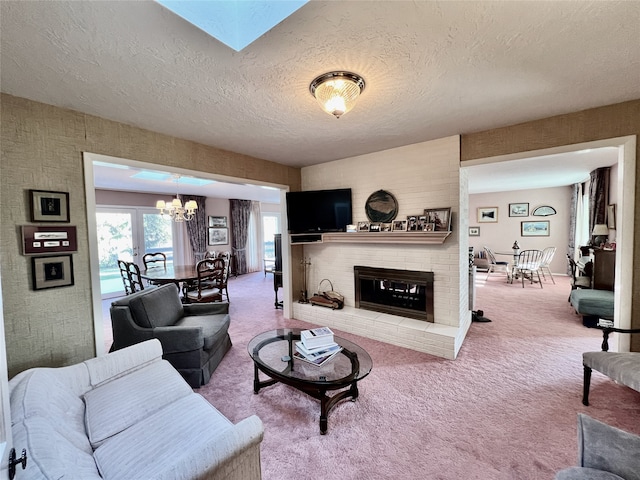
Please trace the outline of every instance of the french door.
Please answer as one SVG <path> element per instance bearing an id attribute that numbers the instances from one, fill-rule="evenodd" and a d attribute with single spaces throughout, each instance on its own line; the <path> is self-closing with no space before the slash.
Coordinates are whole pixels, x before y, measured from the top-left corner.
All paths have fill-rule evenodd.
<path id="1" fill-rule="evenodd" d="M 274 237 L 276 233 L 281 233 L 280 224 L 280 214 L 273 212 L 262 213 L 263 252 L 263 257 L 265 261 L 275 261 L 275 250 Z"/>
<path id="2" fill-rule="evenodd" d="M 173 263 L 173 228 L 171 219 L 160 215 L 157 210 L 148 208 L 96 207 L 96 214 L 100 275 L 100 286 L 102 298 L 110 298 L 124 295 L 124 290 L 117 263 L 118 259 L 135 262 L 140 268 L 144 268 L 142 258 L 146 253 L 155 252 L 161 252 L 166 255 L 168 264 Z"/>

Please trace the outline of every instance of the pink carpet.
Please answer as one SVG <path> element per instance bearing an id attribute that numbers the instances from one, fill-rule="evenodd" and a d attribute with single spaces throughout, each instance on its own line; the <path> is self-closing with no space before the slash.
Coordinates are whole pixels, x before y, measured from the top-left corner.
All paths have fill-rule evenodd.
<path id="1" fill-rule="evenodd" d="M 330 411 L 328 435 L 319 435 L 319 401 L 279 383 L 252 394 L 253 366 L 245 346 L 255 334 L 279 327 L 308 327 L 307 322 L 283 320 L 281 311 L 273 309 L 272 279 L 258 272 L 231 280 L 230 287 L 232 322 L 230 332 L 234 346 L 217 369 L 209 384 L 197 390 L 234 423 L 256 413 L 264 422 L 265 434 L 262 446 L 262 467 L 264 480 L 311 479 L 552 479 L 556 470 L 575 464 L 577 456 L 576 414 L 581 411 L 607 423 L 640 434 L 640 393 L 614 383 L 595 371 L 592 378 L 591 407 L 581 405 L 582 379 L 581 352 L 600 349 L 601 332 L 583 327 L 566 300 L 570 289 L 567 277 L 557 277 L 555 286 L 547 282 L 542 290 L 537 286 L 504 283 L 503 276 L 493 274 L 488 282 L 478 281 L 476 308 L 481 308 L 492 323 L 474 323 L 455 362 L 344 333 L 336 332 L 362 346 L 372 355 L 374 366 L 370 375 L 359 383 L 360 396 L 357 402 L 343 402 Z"/>

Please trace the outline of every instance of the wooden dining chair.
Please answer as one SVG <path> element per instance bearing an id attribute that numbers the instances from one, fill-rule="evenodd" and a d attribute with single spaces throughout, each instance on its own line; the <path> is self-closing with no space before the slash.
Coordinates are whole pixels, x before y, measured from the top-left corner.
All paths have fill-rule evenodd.
<path id="1" fill-rule="evenodd" d="M 161 252 L 156 252 L 152 253 L 148 253 L 143 256 L 143 261 L 145 269 L 157 267 L 162 267 L 166 269 L 166 255 Z"/>
<path id="2" fill-rule="evenodd" d="M 138 291 L 144 290 L 144 285 L 140 273 L 140 269 L 135 263 L 122 260 L 117 261 L 120 273 L 124 286 L 125 294 L 129 295 Z"/>
<path id="3" fill-rule="evenodd" d="M 225 263 L 225 273 L 222 282 L 220 286 L 221 292 L 226 296 L 226 300 L 229 301 L 228 286 L 228 281 L 230 277 L 231 273 L 231 268 L 232 262 L 231 253 L 227 251 L 218 253 L 217 258 L 222 259 Z"/>
<path id="4" fill-rule="evenodd" d="M 166 269 L 166 255 L 161 252 L 155 252 L 153 253 L 148 253 L 143 256 L 143 261 L 145 268 L 145 270 L 151 268 L 162 268 Z M 159 284 L 148 279 L 147 283 L 151 285 L 155 285 Z"/>
<path id="5" fill-rule="evenodd" d="M 213 259 L 206 259 L 199 261 L 196 267 L 197 273 L 197 281 L 194 289 L 185 292 L 185 300 L 189 303 L 206 303 L 222 300 L 222 289 L 225 272 L 225 263 L 223 259 L 219 258 Z"/>

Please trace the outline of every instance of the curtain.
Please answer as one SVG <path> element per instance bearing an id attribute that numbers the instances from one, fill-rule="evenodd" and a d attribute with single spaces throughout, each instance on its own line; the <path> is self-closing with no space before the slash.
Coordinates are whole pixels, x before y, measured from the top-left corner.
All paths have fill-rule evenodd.
<path id="1" fill-rule="evenodd" d="M 589 235 L 593 230 L 595 224 L 606 224 L 606 211 L 608 203 L 609 177 L 610 167 L 603 167 L 595 170 L 590 173 L 589 203 Z"/>
<path id="2" fill-rule="evenodd" d="M 261 228 L 260 230 L 261 213 L 260 202 L 256 201 L 252 201 L 251 206 L 251 210 L 249 224 L 248 239 L 246 252 L 247 258 L 247 271 L 252 272 L 261 271 L 261 261 L 262 253 L 260 237 Z"/>
<path id="3" fill-rule="evenodd" d="M 236 274 L 244 274 L 248 272 L 247 265 L 247 257 L 246 252 L 249 230 L 249 223 L 251 211 L 251 206 L 252 202 L 250 200 L 230 199 L 230 218 L 231 230 L 233 234 L 232 251 L 236 258 Z"/>
<path id="4" fill-rule="evenodd" d="M 583 184 L 577 183 L 572 186 L 572 194 L 570 212 L 570 222 L 568 252 L 569 256 L 577 261 L 580 256 L 578 247 L 588 245 L 590 239 L 589 222 L 589 206 L 588 197 L 584 195 Z M 571 274 L 570 266 L 567 263 L 567 274 Z"/>
<path id="5" fill-rule="evenodd" d="M 577 232 L 577 225 L 579 221 L 578 216 L 578 210 L 581 203 L 581 184 L 577 183 L 572 185 L 572 190 L 569 220 L 570 218 L 569 233 L 568 246 L 567 253 L 571 258 L 575 259 L 576 242 Z M 571 275 L 571 269 L 568 263 L 567 266 L 567 274 Z"/>
<path id="6" fill-rule="evenodd" d="M 173 265 L 195 265 L 195 258 L 192 251 L 186 225 L 187 222 L 173 222 L 174 248 L 173 261 Z"/>
<path id="7" fill-rule="evenodd" d="M 181 198 L 183 205 L 188 201 L 195 200 L 198 206 L 193 219 L 186 222 L 186 228 L 193 253 L 196 262 L 202 260 L 207 249 L 207 231 L 206 212 L 205 208 L 206 200 L 206 196 L 182 195 Z"/>

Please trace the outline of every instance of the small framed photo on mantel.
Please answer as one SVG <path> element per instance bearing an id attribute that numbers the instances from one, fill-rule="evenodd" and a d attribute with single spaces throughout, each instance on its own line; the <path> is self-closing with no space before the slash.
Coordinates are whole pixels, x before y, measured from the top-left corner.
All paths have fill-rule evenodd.
<path id="1" fill-rule="evenodd" d="M 443 208 L 425 209 L 424 214 L 426 217 L 426 225 L 433 225 L 425 227 L 424 231 L 451 231 L 451 207 Z"/>

